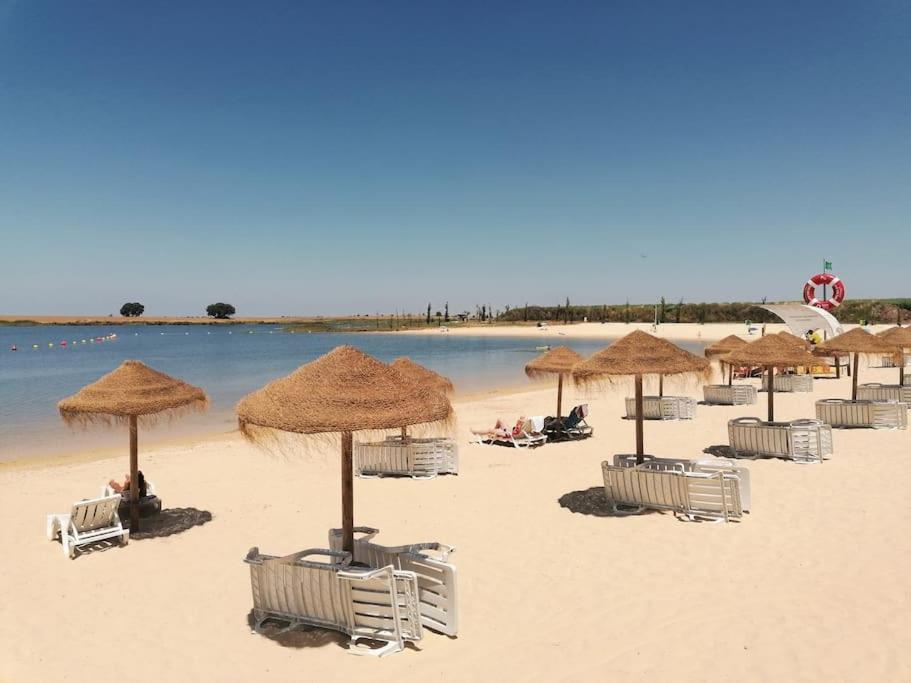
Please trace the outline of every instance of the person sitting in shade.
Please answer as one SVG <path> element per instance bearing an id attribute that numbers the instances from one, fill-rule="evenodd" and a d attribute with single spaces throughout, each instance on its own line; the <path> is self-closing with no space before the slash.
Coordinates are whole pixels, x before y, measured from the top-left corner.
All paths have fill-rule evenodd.
<path id="1" fill-rule="evenodd" d="M 131 489 L 131 482 L 130 475 L 127 473 L 122 484 L 113 479 L 109 481 L 110 488 L 115 492 L 121 494 L 124 500 L 129 500 Z M 139 497 L 144 499 L 148 495 L 146 482 L 142 471 L 138 471 L 138 477 Z"/>
<path id="2" fill-rule="evenodd" d="M 483 436 L 494 439 L 500 439 L 519 436 L 522 432 L 522 428 L 526 419 L 524 416 L 520 416 L 514 427 L 510 429 L 508 425 L 499 418 L 496 423 L 492 428 L 482 429 L 471 429 L 472 433 L 476 435 Z"/>

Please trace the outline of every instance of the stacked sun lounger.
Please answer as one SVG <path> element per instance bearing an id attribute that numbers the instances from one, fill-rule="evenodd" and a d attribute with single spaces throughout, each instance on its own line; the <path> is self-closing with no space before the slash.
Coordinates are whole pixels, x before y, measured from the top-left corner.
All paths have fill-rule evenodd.
<path id="1" fill-rule="evenodd" d="M 864 427 L 876 429 L 905 429 L 907 425 L 908 404 L 893 401 L 847 400 L 843 399 L 824 399 L 816 402 L 816 413 L 818 419 L 834 427 Z"/>
<path id="2" fill-rule="evenodd" d="M 696 406 L 696 400 L 688 397 L 666 396 L 643 396 L 643 419 L 656 420 L 667 420 L 690 419 L 695 418 Z M 633 420 L 636 416 L 636 400 L 629 396 L 626 400 L 626 417 Z"/>
<path id="3" fill-rule="evenodd" d="M 354 445 L 354 464 L 356 474 L 361 477 L 404 476 L 415 478 L 432 478 L 440 474 L 458 474 L 458 451 L 456 443 L 450 439 L 428 439 L 389 437 L 385 441 L 369 443 L 359 442 Z"/>
<path id="4" fill-rule="evenodd" d="M 813 388 L 813 378 L 811 374 L 800 375 L 792 374 L 782 375 L 776 374 L 774 377 L 774 388 L 775 392 L 812 392 Z M 768 378 L 766 374 L 763 374 L 762 383 L 762 391 L 768 391 Z"/>
<path id="5" fill-rule="evenodd" d="M 646 466 L 618 467 L 606 461 L 602 463 L 605 497 L 616 514 L 636 514 L 646 509 L 669 510 L 679 517 L 692 521 L 703 519 L 718 521 L 734 521 L 743 516 L 743 509 L 740 494 L 740 480 L 738 475 L 722 471 L 710 472 L 686 471 L 682 467 L 659 469 Z"/>
<path id="6" fill-rule="evenodd" d="M 877 383 L 869 383 L 858 386 L 857 391 L 857 396 L 858 400 L 898 402 L 911 404 L 911 386 L 889 385 L 885 385 Z"/>
<path id="7" fill-rule="evenodd" d="M 357 561 L 373 567 L 391 566 L 396 569 L 413 572 L 417 576 L 420 619 L 423 627 L 454 637 L 458 632 L 457 589 L 457 577 L 456 568 L 449 559 L 454 548 L 438 542 L 422 543 L 391 547 L 380 545 L 372 541 L 379 530 L 369 527 L 355 527 L 354 557 Z M 341 529 L 332 529 L 329 533 L 330 548 L 341 549 Z"/>
<path id="8" fill-rule="evenodd" d="M 284 557 L 266 556 L 253 547 L 244 560 L 250 567 L 253 602 L 254 628 L 259 631 L 266 620 L 278 621 L 290 628 L 300 625 L 309 625 L 341 631 L 351 636 L 350 652 L 380 656 L 403 649 L 406 641 L 419 641 L 423 635 L 418 606 L 418 581 L 415 572 L 396 570 L 391 565 L 378 568 L 351 568 L 351 554 L 330 549 L 309 549 Z M 360 639 L 387 643 L 380 648 L 357 647 Z"/>
<path id="9" fill-rule="evenodd" d="M 642 464 L 637 465 L 637 456 L 633 454 L 614 454 L 613 465 L 617 467 L 641 467 L 649 469 L 662 470 L 713 473 L 720 471 L 738 476 L 740 480 L 740 496 L 742 509 L 746 512 L 751 509 L 751 490 L 749 469 L 729 459 L 718 458 L 699 460 L 695 460 L 675 458 L 663 458 L 650 455 L 644 455 Z"/>
<path id="10" fill-rule="evenodd" d="M 818 420 L 797 420 L 789 422 L 765 422 L 753 417 L 731 419 L 728 424 L 729 442 L 734 456 L 758 457 L 758 456 L 783 458 L 802 463 L 819 463 L 826 457 L 832 454 L 832 435 L 831 426 Z"/>
<path id="11" fill-rule="evenodd" d="M 757 401 L 757 392 L 755 386 L 744 384 L 736 385 L 707 385 L 703 387 L 704 399 L 705 404 L 720 405 L 744 405 L 755 404 Z"/>

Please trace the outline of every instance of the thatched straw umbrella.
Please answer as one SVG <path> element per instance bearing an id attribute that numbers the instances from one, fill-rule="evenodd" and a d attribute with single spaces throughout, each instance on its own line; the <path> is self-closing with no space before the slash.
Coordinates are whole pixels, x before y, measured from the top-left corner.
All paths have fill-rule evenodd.
<path id="1" fill-rule="evenodd" d="M 570 374 L 574 366 L 584 360 L 580 354 L 568 347 L 561 346 L 550 350 L 525 365 L 525 372 L 528 377 L 535 379 L 556 375 L 558 379 L 556 416 L 559 420 L 562 416 L 562 398 L 564 377 Z"/>
<path id="2" fill-rule="evenodd" d="M 911 348 L 911 328 L 901 327 L 893 327 L 877 334 L 877 336 L 891 344 L 898 346 L 901 350 L 901 360 L 899 370 L 899 386 L 904 385 L 905 365 L 905 351 Z"/>
<path id="3" fill-rule="evenodd" d="M 59 402 L 58 409 L 62 418 L 68 423 L 111 422 L 128 422 L 130 443 L 130 527 L 133 532 L 139 531 L 138 434 L 138 419 L 144 418 L 144 422 L 152 421 L 163 413 L 172 413 L 183 410 L 204 409 L 207 405 L 207 397 L 203 390 L 155 370 L 137 360 L 126 360 L 120 367 L 81 389 L 74 395 Z"/>
<path id="4" fill-rule="evenodd" d="M 249 394 L 238 403 L 236 410 L 240 431 L 252 441 L 268 443 L 275 430 L 303 435 L 341 433 L 341 465 L 343 550 L 353 551 L 353 432 L 364 430 L 385 430 L 420 424 L 449 421 L 452 413 L 451 405 L 445 396 L 427 386 L 413 383 L 388 366 L 350 346 L 340 347 Z"/>
<path id="5" fill-rule="evenodd" d="M 731 352 L 722 358 L 726 363 L 756 367 L 762 367 L 768 373 L 768 422 L 774 421 L 774 368 L 805 367 L 810 367 L 818 361 L 804 348 L 798 347 L 791 341 L 787 340 L 776 334 L 770 334 Z"/>
<path id="6" fill-rule="evenodd" d="M 797 348 L 811 351 L 812 345 L 810 342 L 795 335 L 787 331 L 782 331 L 776 334 L 780 337 Z"/>
<path id="7" fill-rule="evenodd" d="M 853 354 L 852 401 L 857 399 L 857 394 L 859 359 L 859 355 L 891 355 L 895 357 L 900 357 L 900 350 L 897 345 L 877 336 L 873 335 L 858 327 L 837 336 L 816 346 L 816 353 L 832 354 L 832 352 L 849 353 Z"/>
<path id="8" fill-rule="evenodd" d="M 643 432 L 643 392 L 642 387 L 644 375 L 681 375 L 694 374 L 706 376 L 710 373 L 711 367 L 708 361 L 684 350 L 665 340 L 638 330 L 629 334 L 575 366 L 571 372 L 575 384 L 588 385 L 623 376 L 633 376 L 635 381 L 636 426 L 636 445 L 637 463 L 641 464 L 644 455 Z"/>
<path id="9" fill-rule="evenodd" d="M 715 342 L 704 349 L 704 353 L 705 357 L 710 359 L 727 354 L 748 344 L 747 341 L 735 335 L 729 335 Z M 728 386 L 732 386 L 733 372 L 733 365 L 728 365 Z M 722 361 L 721 366 L 726 365 Z"/>
<path id="10" fill-rule="evenodd" d="M 454 386 L 451 380 L 417 363 L 406 357 L 398 357 L 389 366 L 411 381 L 426 386 L 447 396 L 453 392 Z M 403 440 L 407 438 L 407 427 L 402 426 L 400 435 Z"/>

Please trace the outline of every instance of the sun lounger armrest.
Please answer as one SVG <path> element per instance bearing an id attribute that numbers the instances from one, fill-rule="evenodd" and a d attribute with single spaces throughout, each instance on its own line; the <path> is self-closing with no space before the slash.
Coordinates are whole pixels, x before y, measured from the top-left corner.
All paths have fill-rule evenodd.
<path id="1" fill-rule="evenodd" d="M 790 422 L 789 424 L 793 426 L 812 427 L 817 427 L 822 426 L 826 424 L 819 420 L 815 419 L 798 419 Z"/>
<path id="2" fill-rule="evenodd" d="M 407 547 L 408 552 L 434 551 L 439 553 L 439 557 L 435 559 L 445 562 L 448 561 L 449 555 L 455 551 L 454 547 L 438 542 L 430 542 L 428 543 L 423 543 L 413 544 Z"/>
<path id="3" fill-rule="evenodd" d="M 732 424 L 743 425 L 751 425 L 762 424 L 763 421 L 759 418 L 755 417 L 742 417 L 730 420 Z"/>
<path id="4" fill-rule="evenodd" d="M 348 567 L 352 560 L 352 556 L 350 552 L 334 550 L 322 548 L 311 548 L 280 558 L 280 559 L 289 563 L 318 568 L 329 566 L 335 566 Z M 337 562 L 330 562 L 305 559 L 309 557 L 321 557 L 334 558 L 338 560 Z"/>
<path id="5" fill-rule="evenodd" d="M 391 564 L 384 567 L 376 569 L 368 569 L 353 571 L 339 571 L 338 576 L 342 578 L 361 581 L 373 579 L 380 577 L 389 577 L 394 575 L 395 569 Z"/>
<path id="6" fill-rule="evenodd" d="M 357 526 L 353 528 L 353 533 L 359 535 L 356 540 L 369 541 L 380 532 L 375 528 L 364 526 Z"/>

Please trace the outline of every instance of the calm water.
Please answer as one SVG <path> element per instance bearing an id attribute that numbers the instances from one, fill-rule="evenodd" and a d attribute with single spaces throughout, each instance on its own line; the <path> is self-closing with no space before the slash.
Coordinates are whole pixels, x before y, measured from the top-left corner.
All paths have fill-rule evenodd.
<path id="1" fill-rule="evenodd" d="M 54 326 L 0 327 L 0 461 L 97 447 L 125 447 L 125 432 L 99 427 L 73 430 L 63 425 L 56 411 L 56 402 L 118 366 L 124 359 L 139 359 L 157 369 L 204 388 L 211 398 L 210 411 L 144 430 L 140 438 L 153 441 L 186 434 L 233 430 L 233 406 L 243 395 L 342 344 L 351 344 L 387 363 L 402 354 L 453 379 L 458 393 L 525 383 L 523 365 L 538 353 L 534 347 L 546 344 L 565 344 L 586 355 L 606 346 L 605 340 L 571 340 L 550 334 L 517 338 L 470 337 L 445 335 L 292 334 L 262 325 L 222 327 L 198 326 Z M 112 334 L 117 338 L 91 342 Z M 701 345 L 691 345 L 689 350 L 698 351 Z"/>

